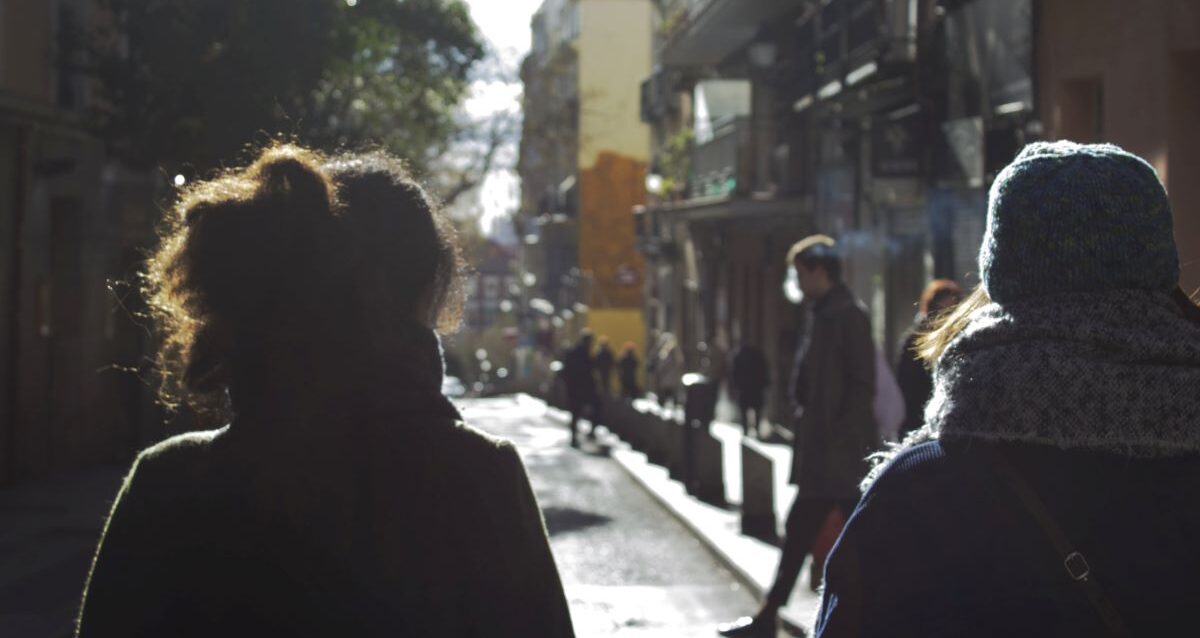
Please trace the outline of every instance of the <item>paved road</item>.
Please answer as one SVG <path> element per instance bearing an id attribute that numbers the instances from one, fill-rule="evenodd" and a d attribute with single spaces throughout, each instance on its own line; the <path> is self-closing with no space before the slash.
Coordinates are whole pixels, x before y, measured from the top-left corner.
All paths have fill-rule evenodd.
<path id="1" fill-rule="evenodd" d="M 73 623 L 92 556 L 107 513 L 127 466 L 93 469 L 0 491 L 0 636 L 7 638 L 65 638 L 73 633 Z"/>
<path id="2" fill-rule="evenodd" d="M 540 414 L 538 405 L 507 398 L 461 401 L 467 420 L 474 426 L 514 442 L 520 450 L 547 521 L 552 547 L 570 602 L 577 634 L 582 638 L 601 636 L 660 636 L 664 637 L 715 636 L 714 625 L 755 610 L 755 600 L 677 520 L 670 516 L 597 447 L 586 444 L 582 451 L 569 448 L 565 426 Z"/>

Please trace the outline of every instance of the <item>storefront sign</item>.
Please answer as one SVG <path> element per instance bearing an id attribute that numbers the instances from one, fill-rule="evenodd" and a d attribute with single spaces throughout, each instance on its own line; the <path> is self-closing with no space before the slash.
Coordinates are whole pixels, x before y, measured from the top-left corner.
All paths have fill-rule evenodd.
<path id="1" fill-rule="evenodd" d="M 875 122 L 871 132 L 872 138 L 872 174 L 878 177 L 915 177 L 921 175 L 920 117 L 916 114 L 897 120 L 880 119 Z"/>

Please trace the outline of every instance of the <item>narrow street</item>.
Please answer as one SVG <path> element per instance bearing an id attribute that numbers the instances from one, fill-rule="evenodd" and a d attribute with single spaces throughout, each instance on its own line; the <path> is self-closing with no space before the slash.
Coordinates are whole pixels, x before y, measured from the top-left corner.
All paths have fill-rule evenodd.
<path id="1" fill-rule="evenodd" d="M 716 624 L 753 612 L 757 602 L 711 554 L 677 521 L 645 493 L 603 450 L 585 441 L 583 450 L 570 449 L 565 426 L 541 414 L 538 403 L 523 403 L 514 398 L 459 401 L 471 425 L 514 442 L 520 450 L 546 518 L 552 546 L 570 603 L 577 634 L 582 638 L 597 636 L 715 636 Z"/>

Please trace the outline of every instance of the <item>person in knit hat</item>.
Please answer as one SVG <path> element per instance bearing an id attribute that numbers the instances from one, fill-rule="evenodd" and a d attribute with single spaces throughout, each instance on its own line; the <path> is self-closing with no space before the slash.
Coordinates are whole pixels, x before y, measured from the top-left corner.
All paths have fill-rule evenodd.
<path id="1" fill-rule="evenodd" d="M 921 353 L 934 367 L 934 390 L 925 412 L 925 424 L 898 446 L 879 455 L 861 499 L 829 558 L 816 631 L 819 636 L 1045 635 L 1049 636 L 1174 635 L 1194 622 L 1194 606 L 1200 598 L 1200 507 L 1200 386 L 1200 311 L 1178 287 L 1179 267 L 1168 198 L 1151 165 L 1115 146 L 1059 142 L 1030 144 L 998 176 L 990 191 L 986 234 L 978 257 L 982 285 L 918 341 Z"/>

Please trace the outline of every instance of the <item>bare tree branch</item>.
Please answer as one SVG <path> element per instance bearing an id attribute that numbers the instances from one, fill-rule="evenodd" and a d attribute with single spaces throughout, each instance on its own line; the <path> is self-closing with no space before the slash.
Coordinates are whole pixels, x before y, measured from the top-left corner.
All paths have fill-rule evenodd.
<path id="1" fill-rule="evenodd" d="M 473 140 L 463 146 L 474 146 L 475 157 L 468 160 L 466 166 L 446 176 L 447 184 L 440 188 L 440 195 L 445 205 L 452 206 L 457 200 L 481 185 L 487 175 L 495 169 L 505 168 L 499 160 L 502 149 L 515 142 L 517 116 L 513 112 L 501 111 L 490 116 L 489 121 L 479 123 L 487 129 L 482 140 Z"/>

